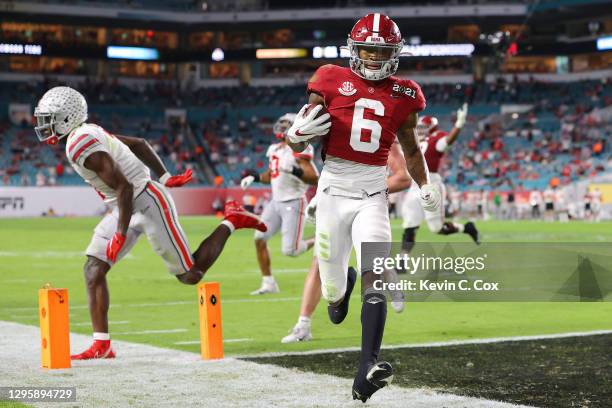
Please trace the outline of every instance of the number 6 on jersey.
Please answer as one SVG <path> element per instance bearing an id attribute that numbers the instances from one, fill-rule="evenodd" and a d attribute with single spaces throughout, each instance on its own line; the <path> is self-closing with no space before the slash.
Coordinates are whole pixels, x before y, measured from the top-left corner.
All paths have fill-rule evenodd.
<path id="1" fill-rule="evenodd" d="M 381 126 L 377 121 L 364 118 L 365 109 L 369 109 L 373 110 L 375 115 L 383 117 L 385 108 L 382 101 L 365 98 L 361 98 L 355 102 L 355 106 L 351 131 L 350 146 L 356 151 L 370 153 L 374 153 L 379 149 L 382 130 Z M 362 141 L 362 133 L 363 129 L 370 130 L 370 141 Z"/>

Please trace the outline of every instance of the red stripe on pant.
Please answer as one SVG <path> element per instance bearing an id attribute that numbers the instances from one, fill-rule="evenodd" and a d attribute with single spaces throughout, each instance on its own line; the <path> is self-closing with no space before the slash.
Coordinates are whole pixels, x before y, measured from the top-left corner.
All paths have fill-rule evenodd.
<path id="1" fill-rule="evenodd" d="M 305 200 L 303 197 L 300 202 L 300 205 L 298 222 L 296 234 L 296 238 L 294 246 L 296 251 L 299 249 L 299 243 L 301 239 L 301 229 L 303 218 L 304 204 Z"/>
<path id="2" fill-rule="evenodd" d="M 162 193 L 153 186 L 150 182 L 147 187 L 157 198 L 160 202 L 163 210 L 164 216 L 170 228 L 172 235 L 178 246 L 183 259 L 183 263 L 190 269 L 194 266 L 190 255 L 188 250 L 182 241 L 178 233 L 174 222 L 170 214 L 170 207 L 167 202 Z"/>

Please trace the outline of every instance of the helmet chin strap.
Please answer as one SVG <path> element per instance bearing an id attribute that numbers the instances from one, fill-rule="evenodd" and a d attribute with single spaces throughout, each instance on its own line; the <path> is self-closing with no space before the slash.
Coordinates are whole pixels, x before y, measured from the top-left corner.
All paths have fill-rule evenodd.
<path id="1" fill-rule="evenodd" d="M 56 145 L 59 143 L 59 139 L 58 136 L 54 135 L 52 136 L 46 140 L 45 141 L 46 144 L 49 145 Z"/>

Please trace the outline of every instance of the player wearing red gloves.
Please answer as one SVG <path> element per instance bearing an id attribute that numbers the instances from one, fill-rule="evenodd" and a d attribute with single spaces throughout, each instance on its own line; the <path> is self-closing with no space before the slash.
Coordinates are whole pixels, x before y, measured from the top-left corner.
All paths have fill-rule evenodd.
<path id="1" fill-rule="evenodd" d="M 91 241 L 86 251 L 87 260 L 84 267 L 94 338 L 93 346 L 81 353 L 71 357 L 75 359 L 112 358 L 116 355 L 111 347 L 108 325 L 109 293 L 105 276 L 113 265 L 129 252 L 142 234 L 146 235 L 154 250 L 163 260 L 169 272 L 181 282 L 187 284 L 197 284 L 222 251 L 226 241 L 235 229 L 254 228 L 264 232 L 267 228 L 258 217 L 246 211 L 235 202 L 226 204 L 225 219 L 199 246 L 195 252 L 191 253 L 183 229 L 179 223 L 175 204 L 165 187 L 179 187 L 192 180 L 192 172 L 188 169 L 184 174 L 171 176 L 156 153 L 144 139 L 110 134 L 99 126 L 85 122 L 87 118 L 87 103 L 80 93 L 68 87 L 54 87 L 41 98 L 35 111 L 37 122 L 35 130 L 39 140 L 48 144 L 57 144 L 61 139 L 66 138 L 66 155 L 74 170 L 88 183 L 93 186 L 102 198 L 113 210 L 103 218 L 96 227 Z M 159 177 L 159 183 L 151 180 L 150 169 Z"/>

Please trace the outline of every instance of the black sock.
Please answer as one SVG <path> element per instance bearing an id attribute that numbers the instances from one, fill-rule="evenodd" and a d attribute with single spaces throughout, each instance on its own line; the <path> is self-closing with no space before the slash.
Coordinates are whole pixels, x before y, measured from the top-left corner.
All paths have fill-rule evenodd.
<path id="1" fill-rule="evenodd" d="M 416 233 L 419 227 L 411 227 L 413 228 L 408 228 L 404 229 L 403 235 L 402 238 L 402 250 L 403 250 L 407 253 L 409 253 L 412 249 L 415 243 L 415 241 Z"/>
<path id="2" fill-rule="evenodd" d="M 452 222 L 444 222 L 444 223 L 441 230 L 440 230 L 439 234 L 444 235 L 448 235 L 453 234 L 458 232 L 458 230 Z"/>
<path id="3" fill-rule="evenodd" d="M 362 333 L 361 353 L 359 367 L 358 378 L 365 378 L 369 366 L 377 361 L 382 342 L 387 312 L 386 299 L 384 293 L 372 292 L 368 293 L 367 290 L 363 302 L 361 315 Z"/>

